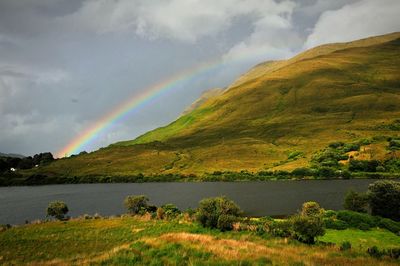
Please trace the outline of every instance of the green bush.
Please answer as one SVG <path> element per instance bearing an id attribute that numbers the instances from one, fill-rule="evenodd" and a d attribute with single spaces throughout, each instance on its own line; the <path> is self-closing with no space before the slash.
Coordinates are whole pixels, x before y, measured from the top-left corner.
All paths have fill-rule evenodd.
<path id="1" fill-rule="evenodd" d="M 134 196 L 136 195 L 130 195 L 132 196 L 127 196 L 124 201 L 124 204 L 127 209 L 129 213 L 134 214 L 138 214 L 142 212 L 145 212 L 147 207 L 148 207 L 148 203 L 149 199 L 144 195 L 140 195 Z"/>
<path id="2" fill-rule="evenodd" d="M 326 218 L 336 218 L 337 212 L 332 210 L 327 210 L 323 213 L 323 217 Z"/>
<path id="3" fill-rule="evenodd" d="M 393 159 L 386 160 L 383 162 L 386 173 L 387 172 L 395 173 L 400 172 L 400 159 L 392 158 Z"/>
<path id="4" fill-rule="evenodd" d="M 199 206 L 196 217 L 197 221 L 205 227 L 216 228 L 226 230 L 226 223 L 225 223 L 228 219 L 226 217 L 222 219 L 224 219 L 224 223 L 222 223 L 222 220 L 220 225 L 224 224 L 223 228 L 220 228 L 218 223 L 220 216 L 225 215 L 236 217 L 241 216 L 242 212 L 237 204 L 225 197 L 216 197 L 214 198 L 210 198 L 204 199 L 199 202 Z"/>
<path id="5" fill-rule="evenodd" d="M 222 231 L 228 231 L 233 229 L 233 224 L 238 221 L 238 217 L 233 215 L 227 215 L 223 214 L 219 216 L 217 223 L 217 228 L 221 230 Z"/>
<path id="6" fill-rule="evenodd" d="M 325 234 L 324 224 L 321 218 L 316 216 L 308 216 L 296 215 L 291 218 L 291 219 L 293 226 L 294 236 L 300 241 L 309 244 L 313 244 L 315 243 L 315 239 L 317 236 L 321 236 Z"/>
<path id="7" fill-rule="evenodd" d="M 350 144 L 345 144 L 343 148 L 343 151 L 346 153 L 352 151 L 359 151 L 360 149 L 360 144 L 356 143 L 348 143 Z"/>
<path id="8" fill-rule="evenodd" d="M 400 149 L 400 139 L 393 139 L 389 141 L 389 149 L 394 150 L 396 150 Z"/>
<path id="9" fill-rule="evenodd" d="M 164 216 L 169 219 L 176 218 L 181 212 L 175 205 L 171 204 L 166 204 L 160 207 L 164 210 Z"/>
<path id="10" fill-rule="evenodd" d="M 371 214 L 391 219 L 396 221 L 400 221 L 400 182 L 385 180 L 379 181 L 369 185 L 367 194 L 369 199 L 369 205 L 371 209 Z"/>
<path id="11" fill-rule="evenodd" d="M 293 160 L 297 159 L 302 156 L 304 155 L 304 153 L 300 151 L 295 151 L 291 152 L 288 156 L 288 160 Z"/>
<path id="12" fill-rule="evenodd" d="M 60 201 L 52 201 L 54 202 L 50 202 L 47 208 L 46 212 L 48 216 L 51 216 L 59 220 L 63 220 L 65 219 L 65 215 L 67 214 L 69 210 L 67 205 L 64 202 Z"/>
<path id="13" fill-rule="evenodd" d="M 338 211 L 337 215 L 337 219 L 346 222 L 350 227 L 357 228 L 364 230 L 367 230 L 372 227 L 376 226 L 376 222 L 374 218 L 367 214 L 358 213 L 358 212 L 349 211 L 345 210 L 346 211 Z"/>
<path id="14" fill-rule="evenodd" d="M 344 221 L 332 218 L 327 218 L 323 219 L 326 228 L 338 230 L 344 230 L 350 227 L 349 226 L 345 221 L 344 223 Z"/>
<path id="15" fill-rule="evenodd" d="M 384 228 L 400 236 L 400 222 L 396 222 L 390 219 L 386 218 L 381 218 L 378 224 L 379 227 Z"/>
<path id="16" fill-rule="evenodd" d="M 343 207 L 347 210 L 358 212 L 366 213 L 367 211 L 368 202 L 368 198 L 366 194 L 360 193 L 350 190 L 346 195 L 344 201 Z"/>
<path id="17" fill-rule="evenodd" d="M 341 251 L 350 250 L 351 248 L 352 247 L 350 242 L 349 241 L 345 241 L 341 243 L 340 248 Z"/>
<path id="18" fill-rule="evenodd" d="M 329 147 L 332 148 L 337 149 L 342 147 L 346 144 L 344 142 L 340 142 L 340 141 L 338 142 L 334 142 L 329 144 Z"/>
<path id="19" fill-rule="evenodd" d="M 304 167 L 300 168 L 297 168 L 293 170 L 291 174 L 295 176 L 302 176 L 300 177 L 309 176 L 313 176 L 315 173 L 312 169 Z"/>
<path id="20" fill-rule="evenodd" d="M 330 178 L 338 176 L 335 168 L 323 166 L 323 167 L 318 168 L 318 176 L 322 178 Z"/>
<path id="21" fill-rule="evenodd" d="M 357 225 L 356 228 L 362 230 L 362 231 L 366 231 L 370 229 L 371 227 L 369 224 L 365 223 L 361 223 Z"/>
<path id="22" fill-rule="evenodd" d="M 302 204 L 301 215 L 304 216 L 318 216 L 322 215 L 324 211 L 317 202 L 311 201 L 310 201 Z"/>
<path id="23" fill-rule="evenodd" d="M 377 167 L 380 166 L 381 163 L 377 160 L 359 160 L 351 159 L 349 162 L 349 170 L 353 172 L 376 172 Z"/>
<path id="24" fill-rule="evenodd" d="M 269 228 L 269 232 L 274 236 L 281 237 L 290 237 L 293 233 L 293 231 L 292 226 L 293 228 L 292 221 L 290 220 L 285 220 L 281 221 L 273 221 L 268 223 Z"/>

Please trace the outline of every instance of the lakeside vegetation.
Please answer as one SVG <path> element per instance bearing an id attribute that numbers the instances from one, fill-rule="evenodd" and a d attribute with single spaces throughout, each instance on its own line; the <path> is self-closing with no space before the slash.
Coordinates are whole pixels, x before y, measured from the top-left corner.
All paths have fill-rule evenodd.
<path id="1" fill-rule="evenodd" d="M 2 249 L 0 257 L 0 264 L 5 265 L 25 264 L 36 265 L 163 265 L 333 265 L 398 265 L 400 257 L 400 222 L 384 217 L 391 216 L 390 212 L 383 212 L 378 216 L 346 210 L 338 211 L 324 210 L 315 202 L 305 202 L 299 212 L 285 219 L 274 219 L 270 217 L 254 218 L 243 216 L 239 206 L 225 197 L 203 199 L 196 210 L 191 209 L 182 211 L 172 204 L 168 204 L 158 207 L 151 205 L 149 200 L 145 195 L 127 196 L 124 202 L 128 214 L 116 217 L 106 217 L 85 215 L 75 218 L 64 216 L 69 212 L 65 203 L 50 203 L 47 213 L 60 221 L 38 221 L 24 226 L 3 227 L 0 233 L 0 245 Z M 372 185 L 367 193 L 369 206 L 374 200 L 373 191 L 378 190 L 382 192 L 392 189 L 391 196 L 399 197 L 400 193 L 400 186 L 398 182 L 388 181 L 379 181 Z M 388 204 L 387 198 L 381 204 Z M 397 212 L 400 210 L 397 202 Z"/>
<path id="2" fill-rule="evenodd" d="M 45 158 L 51 158 L 51 160 L 43 160 L 35 167 L 30 169 L 16 168 L 17 170 L 13 172 L 4 167 L 2 174 L 0 172 L 0 186 L 27 185 L 62 184 L 93 183 L 117 183 L 140 182 L 162 182 L 215 181 L 258 181 L 294 179 L 294 180 L 309 179 L 344 179 L 361 178 L 384 179 L 393 179 L 400 178 L 400 160 L 397 156 L 400 151 L 400 138 L 394 137 L 381 137 L 383 136 L 369 139 L 362 139 L 348 143 L 342 142 L 335 142 L 331 143 L 325 148 L 314 153 L 309 162 L 309 166 L 296 168 L 291 171 L 279 170 L 267 170 L 256 172 L 251 172 L 244 170 L 239 172 L 225 171 L 215 171 L 211 173 L 195 174 L 181 174 L 177 173 L 153 174 L 146 175 L 142 173 L 124 176 L 112 175 L 103 176 L 95 175 L 71 176 L 66 174 L 56 175 L 52 173 L 45 174 L 41 172 L 42 167 L 46 167 L 53 160 L 51 153 L 44 153 Z M 388 157 L 380 160 L 374 159 L 368 159 L 365 155 L 366 151 L 370 152 L 371 145 L 378 145 L 383 146 L 388 153 Z M 18 163 L 17 165 L 27 161 L 32 161 L 32 157 L 28 157 L 24 160 L 15 158 L 0 158 L 0 161 Z M 287 162 L 297 160 L 303 156 L 302 152 L 296 151 L 288 154 Z"/>

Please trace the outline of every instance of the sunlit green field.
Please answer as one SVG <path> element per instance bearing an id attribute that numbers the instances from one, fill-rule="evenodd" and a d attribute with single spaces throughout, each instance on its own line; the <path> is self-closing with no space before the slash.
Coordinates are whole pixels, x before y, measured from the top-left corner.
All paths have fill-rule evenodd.
<path id="1" fill-rule="evenodd" d="M 341 244 L 342 242 L 347 241 L 351 243 L 353 249 L 364 251 L 369 247 L 376 246 L 382 249 L 393 248 L 400 247 L 400 236 L 382 229 L 376 229 L 364 231 L 353 229 L 337 230 L 327 229 L 325 235 L 319 238 L 320 241 L 329 242 L 337 244 Z"/>
<path id="2" fill-rule="evenodd" d="M 347 239 L 353 243 L 353 250 L 342 252 L 337 245 L 329 245 L 320 243 L 313 246 L 305 245 L 294 240 L 273 237 L 267 234 L 259 235 L 254 232 L 221 232 L 217 230 L 205 229 L 183 217 L 174 221 L 164 221 L 152 219 L 148 217 L 124 217 L 106 219 L 74 220 L 63 222 L 52 222 L 28 225 L 9 229 L 0 233 L 0 265 L 19 265 L 24 264 L 39 265 L 146 265 L 299 265 L 396 265 L 400 262 L 385 257 L 379 260 L 369 257 L 365 250 L 368 246 L 375 245 L 380 248 L 395 247 L 400 247 L 400 237 L 390 232 L 376 229 L 371 231 L 347 230 L 342 231 L 328 230 L 326 235 L 319 240 L 339 244 Z"/>

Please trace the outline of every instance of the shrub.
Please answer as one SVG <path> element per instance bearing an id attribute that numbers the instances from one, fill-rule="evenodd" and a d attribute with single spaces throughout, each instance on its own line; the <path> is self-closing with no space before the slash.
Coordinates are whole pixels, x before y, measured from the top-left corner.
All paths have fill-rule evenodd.
<path id="1" fill-rule="evenodd" d="M 222 229 L 218 227 L 218 222 L 221 215 L 227 215 L 236 217 L 240 216 L 242 212 L 238 206 L 234 202 L 230 200 L 225 197 L 217 197 L 211 198 L 204 199 L 200 201 L 199 206 L 196 217 L 198 222 L 200 222 L 204 227 L 217 228 Z M 227 228 L 225 225 L 223 229 Z M 224 218 L 226 222 L 227 219 Z M 222 221 L 221 224 L 222 226 Z"/>
<path id="2" fill-rule="evenodd" d="M 389 141 L 389 149 L 394 150 L 400 149 L 400 139 L 393 139 Z"/>
<path id="3" fill-rule="evenodd" d="M 63 220 L 65 219 L 65 215 L 67 214 L 69 210 L 67 205 L 64 202 L 60 201 L 52 201 L 54 202 L 50 202 L 48 206 L 46 211 L 48 216 L 51 216 L 59 220 Z"/>
<path id="4" fill-rule="evenodd" d="M 343 207 L 347 210 L 358 212 L 366 213 L 367 212 L 368 198 L 366 195 L 362 193 L 358 193 L 354 191 L 350 190 L 346 195 L 344 201 Z"/>
<path id="5" fill-rule="evenodd" d="M 318 176 L 324 178 L 329 178 L 336 177 L 337 175 L 335 168 L 329 167 L 323 166 L 325 167 L 320 167 L 318 170 Z"/>
<path id="6" fill-rule="evenodd" d="M 346 153 L 352 151 L 359 151 L 360 149 L 360 144 L 356 143 L 348 143 L 350 144 L 345 144 L 343 148 L 343 151 Z"/>
<path id="7" fill-rule="evenodd" d="M 356 228 L 362 230 L 362 231 L 366 231 L 370 229 L 371 227 L 369 224 L 365 223 L 361 223 L 357 225 Z"/>
<path id="8" fill-rule="evenodd" d="M 400 248 L 391 248 L 393 249 L 388 249 L 387 252 L 388 256 L 394 259 L 399 259 L 400 257 Z"/>
<path id="9" fill-rule="evenodd" d="M 303 203 L 301 211 L 301 215 L 304 216 L 318 216 L 322 215 L 324 211 L 317 202 L 311 201 Z"/>
<path id="10" fill-rule="evenodd" d="M 355 172 L 359 171 L 364 172 L 376 172 L 377 167 L 380 166 L 380 162 L 377 160 L 359 160 L 351 159 L 349 162 L 349 170 Z"/>
<path id="11" fill-rule="evenodd" d="M 291 218 L 293 226 L 293 230 L 296 238 L 300 241 L 309 244 L 313 244 L 315 243 L 315 239 L 317 236 L 321 236 L 325 234 L 324 224 L 321 218 L 320 217 L 312 216 L 307 216 L 297 215 Z"/>
<path id="12" fill-rule="evenodd" d="M 350 227 L 357 228 L 364 230 L 367 230 L 372 227 L 376 226 L 376 222 L 373 217 L 367 214 L 364 214 L 351 211 L 338 211 L 337 218 L 338 219 L 343 221 L 347 223 Z"/>
<path id="13" fill-rule="evenodd" d="M 368 192 L 367 192 L 372 215 L 376 215 L 391 219 L 393 220 L 400 221 L 400 182 L 384 180 L 385 181 L 378 181 L 374 183 L 369 185 Z"/>
<path id="14" fill-rule="evenodd" d="M 332 210 L 327 210 L 323 213 L 323 217 L 328 218 L 336 218 L 337 212 Z"/>
<path id="15" fill-rule="evenodd" d="M 160 207 L 164 210 L 164 216 L 169 219 L 176 218 L 181 212 L 175 205 L 171 204 L 166 204 Z"/>
<path id="16" fill-rule="evenodd" d="M 227 215 L 223 214 L 219 216 L 217 223 L 217 228 L 221 230 L 222 231 L 228 231 L 233 229 L 233 225 L 236 221 L 237 223 L 238 218 L 237 216 L 229 215 Z"/>
<path id="17" fill-rule="evenodd" d="M 379 227 L 384 228 L 398 235 L 400 235 L 400 222 L 396 222 L 390 219 L 386 218 L 381 218 L 378 224 Z"/>
<path id="18" fill-rule="evenodd" d="M 377 258 L 381 258 L 384 254 L 384 253 L 380 251 L 377 247 L 378 246 L 373 246 L 367 249 L 367 253 L 372 257 Z"/>
<path id="19" fill-rule="evenodd" d="M 158 208 L 157 207 L 157 206 L 152 205 L 148 205 L 145 209 L 147 212 L 154 213 L 156 212 Z"/>
<path id="20" fill-rule="evenodd" d="M 348 228 L 350 226 L 347 223 L 341 220 L 336 219 L 332 218 L 326 218 L 328 219 L 323 219 L 324 223 L 326 228 L 338 230 L 344 230 Z"/>
<path id="21" fill-rule="evenodd" d="M 269 227 L 269 232 L 273 235 L 279 237 L 288 237 L 292 235 L 293 233 L 292 225 L 292 221 L 290 220 L 285 220 L 281 221 L 273 221 L 270 223 L 268 223 Z"/>
<path id="22" fill-rule="evenodd" d="M 350 250 L 351 248 L 352 247 L 350 242 L 349 241 L 345 241 L 341 243 L 340 248 L 341 251 Z"/>
<path id="23" fill-rule="evenodd" d="M 332 148 L 336 149 L 341 147 L 345 145 L 345 143 L 343 142 L 338 141 L 340 142 L 334 142 L 329 144 L 329 147 Z"/>
<path id="24" fill-rule="evenodd" d="M 393 158 L 391 159 L 385 160 L 384 163 L 385 171 L 390 172 L 394 172 L 392 173 L 399 172 L 400 172 L 400 159 Z"/>
<path id="25" fill-rule="evenodd" d="M 290 153 L 289 152 L 288 159 L 289 160 L 293 160 L 297 159 L 302 156 L 304 155 L 304 153 L 300 151 L 294 151 Z"/>
<path id="26" fill-rule="evenodd" d="M 297 168 L 292 171 L 292 175 L 297 176 L 303 176 L 301 177 L 308 176 L 312 176 L 314 175 L 314 171 L 312 169 L 304 167 L 300 168 Z"/>
<path id="27" fill-rule="evenodd" d="M 140 195 L 136 196 L 132 195 L 133 196 L 127 196 L 124 201 L 124 204 L 126 208 L 127 208 L 129 213 L 134 214 L 138 214 L 144 211 L 145 211 L 148 206 L 148 203 L 149 199 L 144 195 Z"/>
<path id="28" fill-rule="evenodd" d="M 161 219 L 160 220 L 164 219 L 165 213 L 164 209 L 160 207 L 159 207 L 156 212 L 156 215 L 157 219 Z"/>

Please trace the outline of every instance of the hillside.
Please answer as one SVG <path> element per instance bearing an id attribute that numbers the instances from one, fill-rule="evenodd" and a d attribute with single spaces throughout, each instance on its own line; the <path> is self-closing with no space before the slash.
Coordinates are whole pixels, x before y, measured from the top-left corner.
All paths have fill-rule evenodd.
<path id="1" fill-rule="evenodd" d="M 147 174 L 166 174 L 170 173 L 195 174 L 218 171 L 237 171 L 246 170 L 252 172 L 271 170 L 291 170 L 309 165 L 316 152 L 327 147 L 330 143 L 339 141 L 350 143 L 367 139 L 371 140 L 352 155 L 356 157 L 382 160 L 399 157 L 399 152 L 389 149 L 389 141 L 400 136 L 400 78 L 400 32 L 347 43 L 331 44 L 320 46 L 304 52 L 289 60 L 268 62 L 260 64 L 243 75 L 226 89 L 202 98 L 176 120 L 168 125 L 149 132 L 131 141 L 119 142 L 91 153 L 58 160 L 50 165 L 34 171 L 51 175 L 75 176 L 92 175 L 126 176 L 140 173 Z"/>

